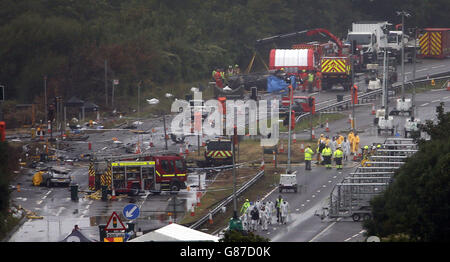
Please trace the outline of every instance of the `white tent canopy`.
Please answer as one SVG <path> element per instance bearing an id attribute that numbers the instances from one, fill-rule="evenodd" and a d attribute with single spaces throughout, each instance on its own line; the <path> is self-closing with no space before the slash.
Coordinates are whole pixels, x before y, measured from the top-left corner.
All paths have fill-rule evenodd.
<path id="1" fill-rule="evenodd" d="M 191 241 L 196 241 L 219 242 L 219 237 L 218 237 L 205 233 L 180 225 L 172 223 L 166 226 L 133 239 L 127 242 L 161 242 L 184 241 L 182 242 Z"/>

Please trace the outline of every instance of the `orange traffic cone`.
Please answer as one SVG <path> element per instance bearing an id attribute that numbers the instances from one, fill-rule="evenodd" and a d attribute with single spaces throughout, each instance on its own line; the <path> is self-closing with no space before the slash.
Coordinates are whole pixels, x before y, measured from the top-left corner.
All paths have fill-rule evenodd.
<path id="1" fill-rule="evenodd" d="M 301 147 L 301 151 L 303 154 L 304 150 L 304 144 L 302 142 Z"/>
<path id="2" fill-rule="evenodd" d="M 183 151 L 181 146 L 180 145 L 179 151 L 179 155 L 182 156 L 183 156 Z"/>
<path id="3" fill-rule="evenodd" d="M 200 202 L 202 193 L 198 191 L 196 195 L 197 207 L 200 207 L 201 205 L 201 203 Z"/>
<path id="4" fill-rule="evenodd" d="M 293 143 L 296 143 L 297 142 L 296 135 L 294 132 L 293 137 Z"/>
<path id="5" fill-rule="evenodd" d="M 21 183 L 17 184 L 16 189 L 17 187 L 17 192 L 21 192 L 21 188 L 20 184 Z"/>
<path id="6" fill-rule="evenodd" d="M 372 104 L 372 109 L 371 114 L 374 115 L 376 114 L 375 110 L 375 106 L 376 105 Z"/>
<path id="7" fill-rule="evenodd" d="M 266 169 L 265 168 L 264 158 L 262 158 L 262 160 L 260 168 L 262 170 Z"/>
<path id="8" fill-rule="evenodd" d="M 315 135 L 314 128 L 312 128 L 312 133 L 311 138 L 314 139 L 315 139 Z"/>
<path id="9" fill-rule="evenodd" d="M 136 146 L 136 152 L 134 153 L 139 154 L 141 153 L 140 148 L 139 141 Z"/>
<path id="10" fill-rule="evenodd" d="M 447 84 L 447 91 L 450 91 L 450 81 L 448 81 Z"/>
<path id="11" fill-rule="evenodd" d="M 213 220 L 211 212 L 209 215 L 209 224 L 213 224 Z"/>
<path id="12" fill-rule="evenodd" d="M 195 209 L 194 204 L 192 204 L 191 211 L 191 216 L 195 216 Z"/>
<path id="13" fill-rule="evenodd" d="M 113 187 L 112 192 L 111 199 L 112 201 L 116 200 L 115 190 Z"/>
<path id="14" fill-rule="evenodd" d="M 189 144 L 187 142 L 185 145 L 185 152 L 187 156 L 189 153 L 189 149 L 188 148 Z"/>
<path id="15" fill-rule="evenodd" d="M 351 123 L 352 121 L 352 116 L 353 115 L 349 114 L 348 123 Z"/>
<path id="16" fill-rule="evenodd" d="M 282 143 L 281 146 L 279 150 L 280 153 L 284 153 L 284 146 Z"/>
<path id="17" fill-rule="evenodd" d="M 328 119 L 326 122 L 326 127 L 325 131 L 328 132 L 330 132 L 329 128 Z"/>

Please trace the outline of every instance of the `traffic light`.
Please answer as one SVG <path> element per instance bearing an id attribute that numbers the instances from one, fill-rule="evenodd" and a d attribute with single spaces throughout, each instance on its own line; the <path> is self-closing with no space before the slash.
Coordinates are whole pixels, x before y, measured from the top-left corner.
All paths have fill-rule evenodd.
<path id="1" fill-rule="evenodd" d="M 0 121 L 0 142 L 4 142 L 5 140 L 6 125 L 4 121 Z"/>
<path id="2" fill-rule="evenodd" d="M 357 48 L 357 44 L 356 40 L 353 40 L 352 43 L 352 53 L 353 55 L 357 54 L 356 50 Z"/>
<path id="3" fill-rule="evenodd" d="M 55 113 L 55 108 L 54 104 L 50 104 L 49 106 L 48 104 L 48 110 L 47 114 L 48 120 L 53 121 Z"/>
<path id="4" fill-rule="evenodd" d="M 117 228 L 117 218 L 115 217 L 113 217 L 113 227 L 116 228 Z"/>

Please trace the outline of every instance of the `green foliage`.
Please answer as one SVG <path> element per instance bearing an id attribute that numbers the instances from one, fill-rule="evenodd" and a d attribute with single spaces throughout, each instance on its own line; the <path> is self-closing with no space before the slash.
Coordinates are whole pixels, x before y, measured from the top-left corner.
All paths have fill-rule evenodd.
<path id="1" fill-rule="evenodd" d="M 438 116 L 438 124 L 433 124 L 430 120 L 421 129 L 431 136 L 431 141 L 420 141 L 420 150 L 408 160 L 394 176 L 394 181 L 383 194 L 374 198 L 371 203 L 373 211 L 373 220 L 367 221 L 364 225 L 370 235 L 376 235 L 392 241 L 441 241 L 450 241 L 450 235 L 450 136 L 448 132 L 450 121 L 450 112 L 444 113 L 442 104 L 437 108 Z"/>
<path id="2" fill-rule="evenodd" d="M 242 69 L 246 68 L 255 50 L 255 40 L 268 36 L 319 27 L 326 28 L 343 39 L 352 22 L 359 20 L 388 20 L 396 25 L 401 20 L 394 12 L 405 7 L 413 16 L 406 22 L 411 26 L 427 27 L 434 26 L 448 27 L 448 6 L 445 0 L 428 1 L 346 0 L 339 1 L 327 0 L 242 0 L 236 1 L 164 0 L 99 0 L 95 1 L 85 0 L 70 1 L 64 0 L 3 0 L 0 4 L 0 83 L 7 85 L 7 98 L 30 104 L 37 95 L 42 95 L 44 74 L 48 76 L 48 94 L 50 98 L 58 95 L 67 98 L 76 95 L 86 100 L 90 99 L 103 106 L 105 88 L 104 75 L 106 59 L 108 70 L 108 85 L 110 90 L 112 78 L 121 80 L 115 97 L 125 99 L 136 95 L 136 86 L 141 80 L 146 88 L 153 89 L 158 86 L 209 79 L 213 67 L 225 67 L 238 63 Z M 299 39 L 291 39 L 291 42 L 261 47 L 259 54 L 267 60 L 269 48 L 288 46 Z M 263 69 L 262 65 L 255 65 L 256 69 Z M 301 39 L 307 41 L 318 39 Z"/>
<path id="3" fill-rule="evenodd" d="M 223 242 L 269 242 L 270 240 L 266 238 L 262 237 L 251 232 L 245 232 L 245 233 L 234 230 L 229 230 L 227 231 L 226 231 L 223 238 L 218 241 Z"/>

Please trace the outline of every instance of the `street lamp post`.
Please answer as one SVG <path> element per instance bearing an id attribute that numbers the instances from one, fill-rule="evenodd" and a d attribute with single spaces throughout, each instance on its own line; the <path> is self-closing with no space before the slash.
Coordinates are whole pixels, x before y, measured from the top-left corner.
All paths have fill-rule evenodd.
<path id="1" fill-rule="evenodd" d="M 44 79 L 44 100 L 45 116 L 45 122 L 46 124 L 48 120 L 47 117 L 48 119 L 47 113 L 48 115 L 47 108 L 47 77 L 45 74 Z"/>
<path id="2" fill-rule="evenodd" d="M 401 15 L 402 17 L 402 31 L 401 40 L 402 44 L 401 55 L 402 79 L 402 87 L 401 85 L 402 99 L 406 98 L 405 97 L 405 92 L 404 94 L 405 88 L 404 90 L 405 81 L 404 62 L 404 30 L 405 26 L 404 21 L 405 16 L 408 17 L 411 15 L 405 11 L 397 11 L 397 15 Z"/>

